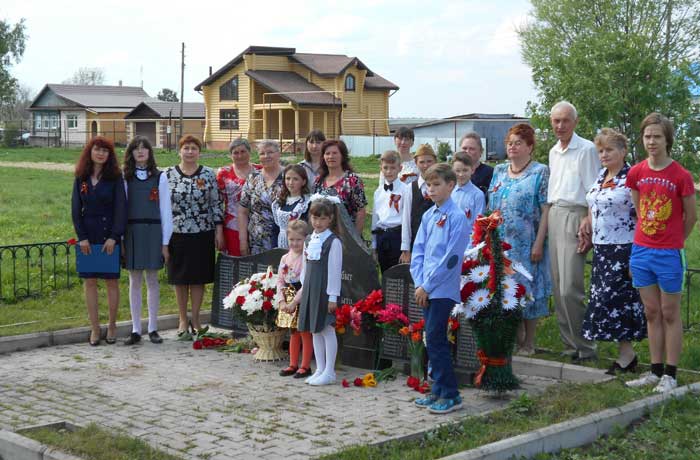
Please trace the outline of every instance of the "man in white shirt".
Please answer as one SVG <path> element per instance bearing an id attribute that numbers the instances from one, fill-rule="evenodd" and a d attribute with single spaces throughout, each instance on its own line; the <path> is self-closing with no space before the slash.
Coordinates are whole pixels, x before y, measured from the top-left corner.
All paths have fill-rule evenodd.
<path id="1" fill-rule="evenodd" d="M 551 265 L 555 311 L 558 321 L 560 333 L 565 346 L 564 354 L 571 356 L 574 362 L 595 357 L 595 344 L 583 338 L 580 328 L 585 314 L 584 295 L 584 273 L 585 255 L 591 246 L 591 227 L 585 195 L 596 180 L 601 166 L 595 146 L 592 142 L 576 135 L 574 131 L 578 121 L 578 117 L 575 106 L 563 100 L 552 107 L 550 121 L 558 142 L 549 152 L 550 179 L 548 186 L 548 201 L 551 205 L 548 224 L 550 261 Z"/>

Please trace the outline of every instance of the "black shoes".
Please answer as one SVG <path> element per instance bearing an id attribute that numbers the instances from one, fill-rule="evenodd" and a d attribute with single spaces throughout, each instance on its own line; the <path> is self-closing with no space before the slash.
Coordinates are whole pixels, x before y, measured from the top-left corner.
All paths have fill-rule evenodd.
<path id="1" fill-rule="evenodd" d="M 636 370 L 638 363 L 638 359 L 636 354 L 634 358 L 627 366 L 623 367 L 615 360 L 610 367 L 605 373 L 608 375 L 616 375 L 617 372 L 628 373 L 632 373 L 636 372 Z"/>
<path id="2" fill-rule="evenodd" d="M 156 344 L 160 344 L 164 341 L 163 340 L 159 335 L 157 331 L 151 331 L 153 332 L 149 332 L 149 338 L 151 342 L 152 343 Z"/>
<path id="3" fill-rule="evenodd" d="M 132 332 L 129 337 L 125 340 L 124 344 L 127 345 L 133 345 L 139 343 L 141 340 L 141 335 L 137 333 L 133 332 Z"/>

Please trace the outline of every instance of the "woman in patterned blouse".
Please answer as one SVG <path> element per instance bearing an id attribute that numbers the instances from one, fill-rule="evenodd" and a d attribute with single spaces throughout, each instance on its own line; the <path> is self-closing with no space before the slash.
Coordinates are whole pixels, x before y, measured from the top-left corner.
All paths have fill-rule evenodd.
<path id="1" fill-rule="evenodd" d="M 251 147 L 247 139 L 237 138 L 230 143 L 229 150 L 232 161 L 232 165 L 221 167 L 217 173 L 217 182 L 224 204 L 224 226 L 223 230 L 226 245 L 225 252 L 231 256 L 240 256 L 240 244 L 238 226 L 238 204 L 240 200 L 243 188 L 247 180 L 261 166 L 250 162 Z"/>
<path id="2" fill-rule="evenodd" d="M 215 248 L 223 250 L 225 246 L 223 231 L 223 213 L 214 169 L 198 164 L 202 142 L 194 136 L 186 135 L 179 142 L 181 160 L 179 165 L 166 169 L 166 174 L 171 194 L 173 221 L 173 234 L 169 243 L 170 259 L 167 265 L 168 282 L 174 285 L 179 311 L 179 322 L 178 335 L 183 336 L 187 330 L 187 302 L 191 301 L 192 317 L 191 326 L 196 329 L 201 329 L 199 313 L 203 298 L 205 284 L 214 282 Z"/>
<path id="3" fill-rule="evenodd" d="M 272 212 L 272 203 L 276 200 L 283 183 L 283 174 L 280 162 L 280 152 L 279 145 L 271 140 L 262 144 L 259 155 L 262 169 L 249 178 L 242 191 L 238 209 L 240 248 L 240 255 L 254 255 L 276 247 L 279 229 L 275 224 Z"/>
<path id="4" fill-rule="evenodd" d="M 321 147 L 323 158 L 315 184 L 314 192 L 326 195 L 338 196 L 347 210 L 358 232 L 362 235 L 366 213 L 367 201 L 362 180 L 353 170 L 350 164 L 349 153 L 346 144 L 341 140 L 326 140 Z"/>

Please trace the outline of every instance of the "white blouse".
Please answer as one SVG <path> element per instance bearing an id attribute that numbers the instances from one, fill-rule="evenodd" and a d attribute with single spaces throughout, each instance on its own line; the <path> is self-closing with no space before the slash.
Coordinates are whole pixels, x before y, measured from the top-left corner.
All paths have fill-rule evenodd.
<path id="1" fill-rule="evenodd" d="M 626 185 L 626 178 L 631 166 L 625 164 L 615 177 L 606 183 L 603 183 L 608 170 L 604 167 L 600 172 L 598 178 L 585 196 L 590 209 L 592 220 L 593 236 L 592 240 L 593 244 L 628 244 L 633 242 L 636 222 L 636 215 L 630 189 Z"/>
<path id="2" fill-rule="evenodd" d="M 158 191 L 159 195 L 159 207 L 161 223 L 162 245 L 168 245 L 173 232 L 173 222 L 171 202 L 170 191 L 167 178 L 165 172 L 161 172 L 159 179 Z M 148 171 L 141 169 L 136 169 L 135 172 L 136 179 L 142 181 L 148 179 Z M 124 180 L 124 187 L 126 196 L 128 197 L 128 184 L 126 180 Z"/>

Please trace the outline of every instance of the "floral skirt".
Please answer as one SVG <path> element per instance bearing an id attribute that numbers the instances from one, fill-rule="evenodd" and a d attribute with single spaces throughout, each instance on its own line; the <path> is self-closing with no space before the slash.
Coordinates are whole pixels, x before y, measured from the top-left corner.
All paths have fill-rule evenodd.
<path id="1" fill-rule="evenodd" d="M 629 272 L 629 263 L 632 244 L 610 245 L 594 245 L 589 304 L 582 327 L 582 336 L 588 340 L 607 341 L 639 341 L 647 337 L 646 321 L 644 310 L 638 291 L 633 287 Z"/>

